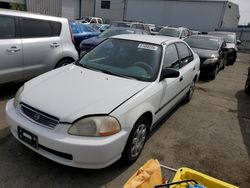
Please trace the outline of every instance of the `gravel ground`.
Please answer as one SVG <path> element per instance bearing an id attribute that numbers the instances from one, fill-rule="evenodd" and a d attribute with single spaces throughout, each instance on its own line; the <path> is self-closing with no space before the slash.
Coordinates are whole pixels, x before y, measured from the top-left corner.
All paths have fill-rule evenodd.
<path id="1" fill-rule="evenodd" d="M 107 168 L 99 170 L 89 170 L 67 167 L 53 162 L 37 154 L 23 146 L 10 135 L 0 139 L 0 187 L 95 187 L 117 188 L 122 186 L 126 181 L 134 172 L 138 168 L 151 158 L 156 158 L 163 164 L 177 168 L 185 166 L 199 171 L 244 188 L 250 188 L 250 96 L 245 95 L 243 90 L 246 77 L 247 69 L 250 65 L 250 54 L 239 54 L 236 64 L 228 67 L 224 70 L 220 72 L 216 80 L 211 81 L 202 79 L 197 83 L 195 94 L 190 104 L 180 105 L 156 128 L 147 142 L 141 155 L 135 164 L 128 167 L 123 167 L 118 162 Z M 0 88 L 0 129 L 7 126 L 4 117 L 4 107 L 8 99 L 14 96 L 15 92 L 21 84 L 9 84 Z M 166 177 L 170 177 L 169 172 L 164 172 Z"/>

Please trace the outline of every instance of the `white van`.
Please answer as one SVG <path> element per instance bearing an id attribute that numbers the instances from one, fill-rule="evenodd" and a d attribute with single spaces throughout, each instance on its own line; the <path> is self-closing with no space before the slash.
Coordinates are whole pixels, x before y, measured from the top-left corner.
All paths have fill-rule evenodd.
<path id="1" fill-rule="evenodd" d="M 0 80 L 0 84 L 15 81 L 26 80 L 58 67 L 74 62 L 79 57 L 74 46 L 68 21 L 66 18 L 62 18 L 29 13 L 25 12 L 2 9 L 0 9 Z"/>

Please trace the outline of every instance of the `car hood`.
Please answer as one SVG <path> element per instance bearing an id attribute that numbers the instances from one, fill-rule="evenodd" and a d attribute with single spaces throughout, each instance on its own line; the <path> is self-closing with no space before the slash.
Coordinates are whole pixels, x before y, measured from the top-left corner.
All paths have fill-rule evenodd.
<path id="1" fill-rule="evenodd" d="M 25 88 L 21 96 L 21 102 L 48 114 L 57 117 L 64 122 L 71 122 L 83 116 L 97 114 L 108 114 L 128 99 L 142 90 L 151 83 L 119 77 L 87 69 L 74 65 L 69 65 L 59 70 L 51 71 L 26 83 Z"/>
<path id="2" fill-rule="evenodd" d="M 104 39 L 105 41 L 105 38 L 97 37 L 93 37 L 82 41 L 81 44 L 82 45 L 94 45 L 95 46 L 102 42 Z"/>
<path id="3" fill-rule="evenodd" d="M 200 58 L 205 58 L 218 57 L 219 55 L 217 50 L 208 50 L 204 49 L 192 48 L 195 53 L 197 53 Z"/>
<path id="4" fill-rule="evenodd" d="M 236 48 L 236 44 L 232 43 L 226 43 L 226 45 L 228 49 L 233 48 L 233 49 Z"/>
<path id="5" fill-rule="evenodd" d="M 89 37 L 93 36 L 91 37 L 97 36 L 101 33 L 97 32 L 83 32 L 81 33 L 77 33 L 72 35 L 76 38 Z"/>

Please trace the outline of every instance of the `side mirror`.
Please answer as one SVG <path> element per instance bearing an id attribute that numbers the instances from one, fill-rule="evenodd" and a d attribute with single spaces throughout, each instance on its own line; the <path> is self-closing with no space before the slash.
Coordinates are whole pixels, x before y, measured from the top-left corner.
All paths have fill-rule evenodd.
<path id="1" fill-rule="evenodd" d="M 83 57 L 88 53 L 86 51 L 82 51 L 80 54 L 79 58 L 81 59 Z"/>
<path id="2" fill-rule="evenodd" d="M 174 69 L 168 68 L 164 68 L 166 69 L 163 69 L 161 73 L 160 80 L 162 80 L 166 78 L 175 78 L 179 77 L 180 73 L 180 72 Z"/>
<path id="3" fill-rule="evenodd" d="M 239 45 L 243 42 L 239 41 L 241 40 L 237 40 L 237 43 L 235 44 Z"/>

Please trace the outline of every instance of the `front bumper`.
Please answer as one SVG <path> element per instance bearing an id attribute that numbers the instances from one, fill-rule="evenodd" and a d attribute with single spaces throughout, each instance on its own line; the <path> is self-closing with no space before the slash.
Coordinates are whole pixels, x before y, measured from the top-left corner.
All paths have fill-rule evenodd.
<path id="1" fill-rule="evenodd" d="M 119 159 L 126 143 L 128 135 L 127 131 L 121 131 L 114 135 L 106 137 L 90 137 L 76 136 L 67 134 L 67 131 L 71 124 L 60 124 L 54 129 L 50 129 L 42 127 L 30 121 L 20 114 L 14 107 L 12 98 L 7 104 L 6 107 L 6 119 L 11 128 L 11 132 L 15 138 L 29 148 L 47 158 L 59 163 L 69 166 L 83 168 L 97 169 L 106 167 L 113 163 Z M 24 142 L 18 138 L 18 133 L 17 128 L 18 126 L 30 132 L 38 137 L 38 141 L 39 147 L 37 149 Z"/>
<path id="2" fill-rule="evenodd" d="M 214 71 L 216 67 L 216 63 L 212 63 L 214 64 L 201 64 L 200 66 L 200 70 L 202 75 L 211 75 Z"/>

